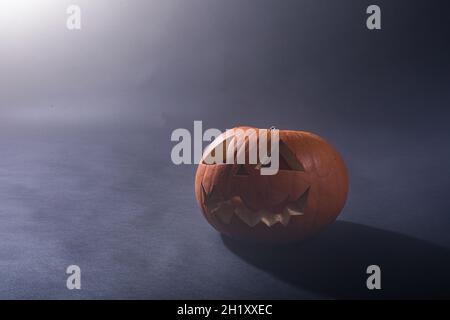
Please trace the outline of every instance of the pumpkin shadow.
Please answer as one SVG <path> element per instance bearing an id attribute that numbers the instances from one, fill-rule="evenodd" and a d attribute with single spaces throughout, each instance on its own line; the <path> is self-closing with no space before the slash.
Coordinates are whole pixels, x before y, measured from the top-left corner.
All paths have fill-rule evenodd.
<path id="1" fill-rule="evenodd" d="M 415 299 L 450 298 L 450 250 L 415 238 L 397 233 L 349 222 L 337 221 L 326 230 L 317 236 L 305 242 L 279 246 L 245 243 L 222 236 L 223 241 L 227 248 L 242 259 L 282 280 L 300 288 L 324 295 L 325 297 L 341 299 Z M 379 265 L 381 269 L 381 290 L 368 290 L 366 286 L 367 276 L 366 267 L 373 264 Z"/>

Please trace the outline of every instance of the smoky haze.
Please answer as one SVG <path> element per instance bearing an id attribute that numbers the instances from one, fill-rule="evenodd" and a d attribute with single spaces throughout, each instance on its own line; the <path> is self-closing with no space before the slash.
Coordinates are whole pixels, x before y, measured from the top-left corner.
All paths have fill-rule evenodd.
<path id="1" fill-rule="evenodd" d="M 275 125 L 304 128 L 346 124 L 350 119 L 365 125 L 405 126 L 403 115 L 408 112 L 409 121 L 434 122 L 441 118 L 422 114 L 424 102 L 433 110 L 440 111 L 449 97 L 444 87 L 448 80 L 448 45 L 444 11 L 434 4 L 418 3 L 412 7 L 409 0 L 385 5 L 383 12 L 383 29 L 378 32 L 369 32 L 365 27 L 365 5 L 357 1 L 284 1 L 282 5 L 272 1 L 154 1 L 78 1 L 82 11 L 82 31 L 70 31 L 65 28 L 67 16 L 65 10 L 71 2 L 46 0 L 24 15 L 24 19 L 4 19 L 0 29 L 1 47 L 0 109 L 4 116 L 31 117 L 35 120 L 50 121 L 106 119 L 143 121 L 153 125 L 173 127 L 186 125 L 186 120 L 200 119 L 218 128 L 243 123 L 265 126 Z M 25 10 L 15 10 L 16 15 Z"/>

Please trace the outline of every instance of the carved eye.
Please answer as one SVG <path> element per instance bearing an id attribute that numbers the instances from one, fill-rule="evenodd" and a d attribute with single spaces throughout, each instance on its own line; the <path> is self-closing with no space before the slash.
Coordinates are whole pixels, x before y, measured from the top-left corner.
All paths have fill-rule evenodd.
<path id="1" fill-rule="evenodd" d="M 279 145 L 279 170 L 292 171 L 305 171 L 303 166 L 292 152 L 284 142 L 280 140 Z M 271 161 L 267 161 L 259 164 L 256 166 L 256 169 L 271 167 Z"/>
<path id="2" fill-rule="evenodd" d="M 304 171 L 306 171 L 305 170 L 302 164 L 300 163 L 295 155 L 284 142 L 280 140 L 279 145 L 279 170 L 283 170 Z"/>
<path id="3" fill-rule="evenodd" d="M 227 159 L 227 146 L 231 138 L 226 139 L 222 138 L 218 138 L 218 139 L 213 141 L 207 148 L 204 153 L 200 163 L 206 165 L 213 165 L 218 164 L 216 160 L 219 160 L 219 163 L 222 164 L 226 163 Z M 218 155 L 215 154 L 218 153 Z"/>

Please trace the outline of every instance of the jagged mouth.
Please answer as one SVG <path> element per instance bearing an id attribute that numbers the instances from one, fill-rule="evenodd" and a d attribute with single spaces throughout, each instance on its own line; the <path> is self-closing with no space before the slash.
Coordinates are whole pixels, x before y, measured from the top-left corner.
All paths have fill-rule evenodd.
<path id="1" fill-rule="evenodd" d="M 286 201 L 282 208 L 275 213 L 267 210 L 253 210 L 248 207 L 240 196 L 234 196 L 226 200 L 214 187 L 211 192 L 207 193 L 202 185 L 201 185 L 203 196 L 204 205 L 208 214 L 215 217 L 225 224 L 230 224 L 233 217 L 237 217 L 248 226 L 253 227 L 260 223 L 262 223 L 269 227 L 279 223 L 285 227 L 289 224 L 293 217 L 304 215 L 304 210 L 306 206 L 308 196 L 309 188 L 294 201 Z"/>

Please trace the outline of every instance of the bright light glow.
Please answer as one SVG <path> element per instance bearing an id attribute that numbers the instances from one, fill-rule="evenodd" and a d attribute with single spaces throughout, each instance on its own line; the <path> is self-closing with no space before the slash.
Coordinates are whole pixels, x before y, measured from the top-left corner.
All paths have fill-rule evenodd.
<path id="1" fill-rule="evenodd" d="M 48 18 L 53 6 L 58 2 L 54 0 L 0 0 L 0 26 L 2 34 L 9 32 L 16 32 L 31 28 L 36 25 L 45 23 L 46 19 Z"/>

